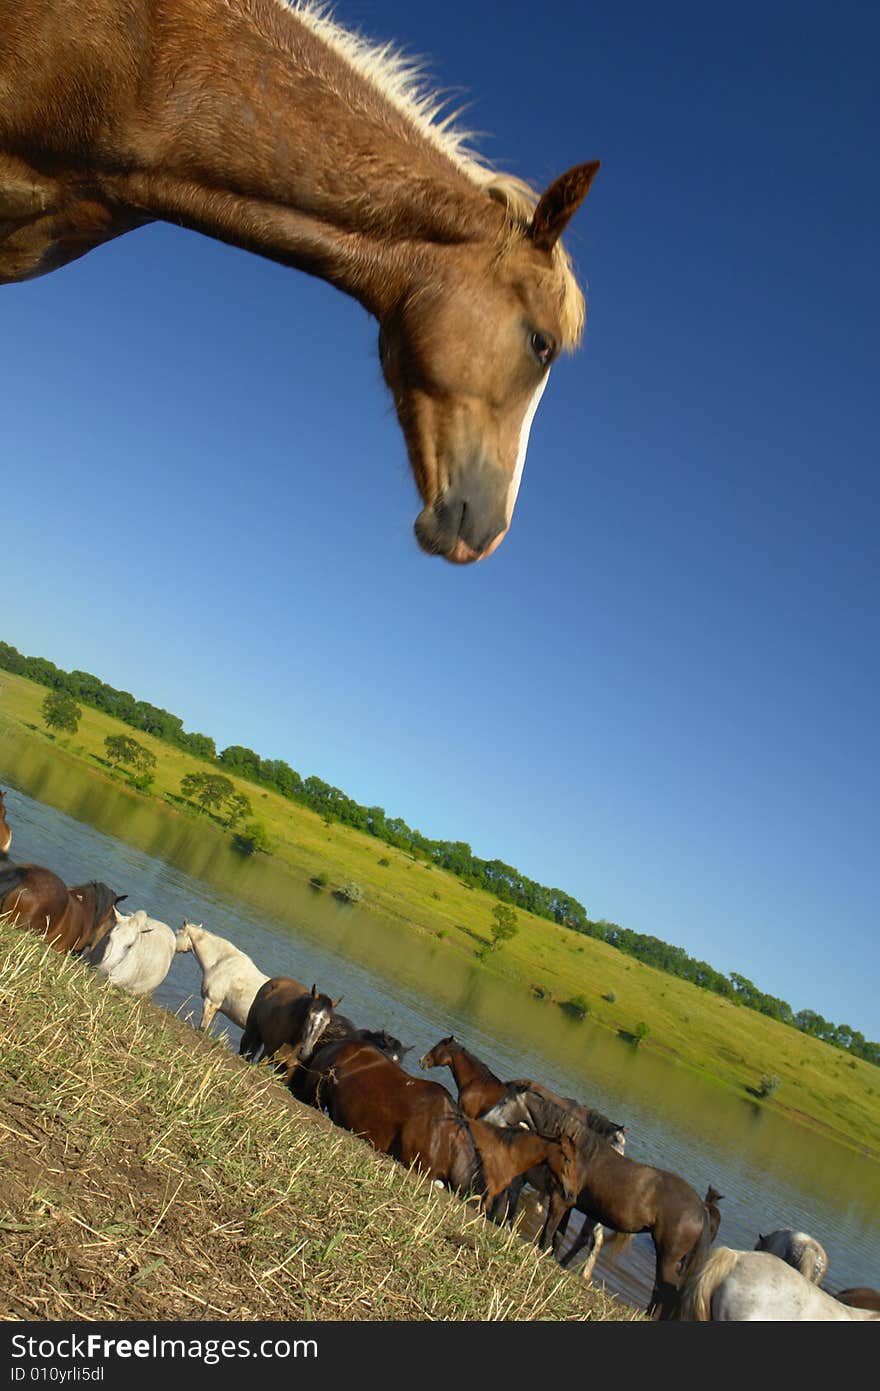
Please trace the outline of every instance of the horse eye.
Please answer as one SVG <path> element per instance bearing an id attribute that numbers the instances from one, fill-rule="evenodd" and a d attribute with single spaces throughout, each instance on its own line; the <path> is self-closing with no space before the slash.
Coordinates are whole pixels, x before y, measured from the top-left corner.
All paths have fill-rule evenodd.
<path id="1" fill-rule="evenodd" d="M 543 333 L 536 331 L 531 334 L 530 343 L 536 358 L 542 366 L 546 366 L 554 355 L 555 347 L 553 340 Z"/>

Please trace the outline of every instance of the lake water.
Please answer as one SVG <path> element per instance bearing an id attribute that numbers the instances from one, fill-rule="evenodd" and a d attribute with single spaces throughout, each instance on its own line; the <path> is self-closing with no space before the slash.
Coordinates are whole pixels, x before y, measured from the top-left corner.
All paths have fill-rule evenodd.
<path id="1" fill-rule="evenodd" d="M 240 862 L 224 851 L 221 892 L 187 870 L 191 863 L 204 869 L 210 859 L 200 827 L 178 827 L 165 845 L 158 816 L 148 854 L 107 833 L 108 825 L 130 815 L 131 799 L 96 788 L 102 830 L 11 789 L 7 798 L 15 860 L 45 864 L 70 883 L 99 878 L 129 896 L 124 909 L 144 908 L 176 929 L 186 917 L 234 941 L 268 974 L 288 974 L 345 998 L 344 1012 L 363 1026 L 384 1027 L 413 1047 L 408 1065 L 418 1073 L 417 1059 L 440 1038 L 452 1032 L 502 1077 L 532 1076 L 565 1095 L 575 1096 L 627 1125 L 629 1156 L 681 1174 L 702 1194 L 710 1182 L 724 1194 L 719 1242 L 751 1249 L 759 1232 L 786 1226 L 808 1231 L 822 1242 L 829 1255 L 828 1289 L 863 1284 L 880 1287 L 880 1165 L 647 1052 L 637 1051 L 606 1030 L 571 1020 L 467 965 L 451 963 L 439 943 L 412 941 L 413 933 L 302 885 L 278 878 L 274 907 L 252 910 L 231 891 L 238 872 L 249 892 L 260 873 L 263 889 L 274 883 L 270 861 Z M 594 1276 L 630 1303 L 644 1308 L 653 1282 L 653 1246 L 645 1234 L 617 1251 L 602 1252 Z M 199 1019 L 201 973 L 190 954 L 178 956 L 154 999 L 172 1011 Z M 219 1015 L 212 1028 L 237 1047 L 238 1031 Z M 0 784 L 15 785 L 0 751 Z M 437 1070 L 431 1075 L 452 1085 L 448 1073 Z M 91 808 L 77 804 L 77 814 L 91 817 Z"/>

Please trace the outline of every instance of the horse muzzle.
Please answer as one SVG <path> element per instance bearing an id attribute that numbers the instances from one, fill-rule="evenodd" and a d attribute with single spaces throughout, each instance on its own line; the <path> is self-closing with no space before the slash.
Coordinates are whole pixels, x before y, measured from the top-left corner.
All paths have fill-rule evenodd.
<path id="1" fill-rule="evenodd" d="M 509 527 L 508 505 L 511 483 L 510 477 L 495 465 L 479 464 L 470 467 L 455 477 L 449 487 L 422 510 L 415 522 L 414 531 L 419 544 L 427 553 L 439 555 L 456 564 L 468 564 L 491 555 L 500 545 Z"/>

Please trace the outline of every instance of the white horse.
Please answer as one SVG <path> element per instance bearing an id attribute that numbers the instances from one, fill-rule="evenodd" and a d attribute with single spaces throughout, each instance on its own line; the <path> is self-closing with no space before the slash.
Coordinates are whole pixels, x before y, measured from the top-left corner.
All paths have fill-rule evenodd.
<path id="1" fill-rule="evenodd" d="M 713 1251 L 698 1270 L 687 1279 L 682 1294 L 679 1318 L 685 1321 L 813 1321 L 880 1320 L 880 1313 L 846 1306 L 808 1280 L 787 1263 L 769 1252 L 744 1251 L 719 1246 Z"/>
<path id="2" fill-rule="evenodd" d="M 89 955 L 90 963 L 113 984 L 136 995 L 148 995 L 165 979 L 175 953 L 175 936 L 170 927 L 160 921 L 149 918 L 144 909 L 125 916 L 114 909 L 116 923 Z"/>
<path id="3" fill-rule="evenodd" d="M 177 953 L 192 951 L 202 971 L 202 985 L 201 990 L 203 1005 L 200 1029 L 206 1031 L 219 1010 L 241 1029 L 245 1027 L 250 1007 L 257 992 L 269 977 L 257 968 L 251 958 L 227 940 L 206 930 L 199 925 L 185 921 L 176 936 L 176 949 Z"/>
<path id="4" fill-rule="evenodd" d="M 808 1280 L 817 1285 L 821 1284 L 828 1270 L 828 1258 L 824 1249 L 816 1239 L 805 1233 L 787 1229 L 780 1229 L 767 1234 L 759 1234 L 755 1247 L 755 1251 L 769 1252 L 784 1260 Z"/>

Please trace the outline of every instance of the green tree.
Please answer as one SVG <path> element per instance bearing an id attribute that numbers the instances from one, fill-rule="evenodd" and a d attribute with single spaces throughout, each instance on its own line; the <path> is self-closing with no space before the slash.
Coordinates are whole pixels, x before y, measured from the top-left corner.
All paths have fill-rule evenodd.
<path id="1" fill-rule="evenodd" d="M 260 852 L 268 854 L 272 852 L 272 844 L 268 833 L 263 823 L 256 821 L 250 821 L 234 833 L 233 840 L 234 847 L 244 855 L 250 855 Z"/>
<path id="2" fill-rule="evenodd" d="M 157 761 L 155 755 L 149 750 L 128 735 L 108 735 L 104 739 L 105 752 L 113 770 L 121 763 L 130 764 L 137 773 L 146 774 L 150 773 L 155 769 Z"/>
<path id="3" fill-rule="evenodd" d="M 500 947 L 503 943 L 512 939 L 518 933 L 518 923 L 516 913 L 512 907 L 499 901 L 491 911 L 495 920 L 492 930 L 492 936 L 490 950 L 494 950 Z"/>
<path id="4" fill-rule="evenodd" d="M 234 790 L 227 800 L 227 824 L 231 827 L 235 826 L 245 818 L 253 815 L 253 810 L 250 801 L 246 795 Z"/>
<path id="5" fill-rule="evenodd" d="M 754 1093 L 758 1098 L 763 1099 L 769 1097 L 777 1090 L 781 1083 L 780 1076 L 773 1074 L 762 1074 L 758 1086 L 754 1089 Z"/>
<path id="6" fill-rule="evenodd" d="M 235 791 L 234 786 L 225 775 L 197 773 L 189 773 L 181 779 L 180 787 L 182 795 L 187 799 L 198 804 L 201 811 L 211 811 L 220 807 Z"/>
<path id="7" fill-rule="evenodd" d="M 341 898 L 350 903 L 356 903 L 362 900 L 363 896 L 363 889 L 356 881 L 348 881 L 337 890 L 337 897 Z"/>
<path id="8" fill-rule="evenodd" d="M 42 714 L 48 728 L 76 734 L 82 711 L 70 694 L 62 690 L 50 690 L 42 702 Z"/>

